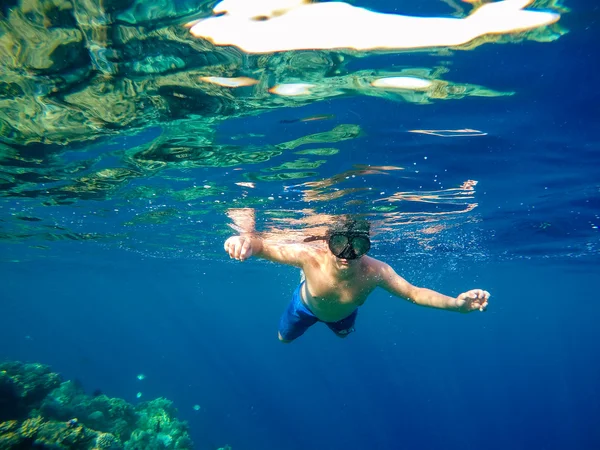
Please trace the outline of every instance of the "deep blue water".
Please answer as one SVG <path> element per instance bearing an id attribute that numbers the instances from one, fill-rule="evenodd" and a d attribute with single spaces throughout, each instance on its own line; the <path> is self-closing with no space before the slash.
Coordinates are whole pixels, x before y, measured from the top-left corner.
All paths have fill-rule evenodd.
<path id="1" fill-rule="evenodd" d="M 101 253 L 65 257 L 61 265 L 43 263 L 12 267 L 6 282 L 2 335 L 4 357 L 49 362 L 66 376 L 78 378 L 88 387 L 135 402 L 135 393 L 141 390 L 146 398 L 164 396 L 173 399 L 183 418 L 189 420 L 197 448 L 211 448 L 228 443 L 235 448 L 378 448 L 582 448 L 595 448 L 600 438 L 597 426 L 600 367 L 597 360 L 598 336 L 593 263 L 514 261 L 474 264 L 467 257 L 451 267 L 443 258 L 433 263 L 407 259 L 395 262 L 399 271 L 412 273 L 411 282 L 447 292 L 458 292 L 466 286 L 484 286 L 493 293 L 491 310 L 484 315 L 465 316 L 414 307 L 378 291 L 360 311 L 355 335 L 342 341 L 323 326 L 316 326 L 293 345 L 284 346 L 276 340 L 276 323 L 297 281 L 297 271 L 258 263 L 193 264 L 146 260 L 114 252 L 112 261 Z M 140 383 L 135 376 L 142 372 L 148 377 Z M 199 412 L 192 410 L 194 404 L 202 405 Z"/>
<path id="2" fill-rule="evenodd" d="M 23 243 L 1 243 L 1 273 L 0 358 L 42 362 L 69 378 L 79 379 L 90 392 L 96 388 L 135 403 L 137 391 L 143 392 L 142 400 L 162 396 L 173 400 L 181 417 L 189 422 L 196 449 L 211 450 L 230 444 L 234 450 L 367 449 L 600 449 L 600 330 L 597 325 L 600 309 L 596 293 L 599 278 L 600 175 L 598 67 L 598 7 L 591 2 L 567 1 L 570 12 L 560 22 L 571 31 L 554 42 L 489 45 L 452 55 L 451 78 L 516 93 L 513 97 L 461 99 L 425 105 L 404 104 L 373 97 L 341 98 L 225 122 L 219 127 L 218 138 L 251 132 L 264 135 L 260 143 L 276 143 L 333 128 L 324 121 L 282 124 L 280 120 L 334 113 L 336 123 L 360 123 L 365 135 L 338 145 L 343 151 L 318 170 L 326 178 L 358 164 L 419 166 L 424 190 L 435 174 L 448 188 L 470 179 L 477 180 L 475 217 L 444 233 L 430 251 L 417 251 L 403 240 L 402 227 L 374 241 L 372 256 L 385 260 L 412 283 L 453 295 L 479 286 L 492 294 L 488 313 L 463 315 L 417 307 L 377 290 L 359 312 L 356 333 L 341 341 L 319 323 L 291 346 L 277 341 L 277 322 L 299 280 L 297 270 L 261 261 L 231 262 L 222 251 L 222 239 L 213 235 L 200 250 L 207 257 L 174 257 L 172 252 L 144 251 L 145 244 L 167 245 L 169 241 L 148 231 L 137 238 L 138 252 L 91 242 L 55 241 L 42 259 Z M 357 59 L 351 69 L 431 64 L 430 55 L 395 55 Z M 486 131 L 488 136 L 444 138 L 406 133 L 410 129 L 457 129 L 466 127 Z M 227 217 L 212 215 L 196 226 L 197 239 L 227 227 Z M 232 175 L 226 169 L 206 169 L 201 176 L 211 181 Z M 14 214 L 15 200 L 3 200 L 2 217 Z M 377 189 L 395 189 L 395 179 L 378 181 Z M 389 1 L 368 3 L 373 9 L 393 9 Z M 126 139 L 131 147 L 149 137 L 142 134 Z M 91 201 L 86 208 L 102 209 L 101 202 Z M 113 233 L 116 225 L 109 218 L 104 226 Z M 302 207 L 290 199 L 289 209 Z"/>

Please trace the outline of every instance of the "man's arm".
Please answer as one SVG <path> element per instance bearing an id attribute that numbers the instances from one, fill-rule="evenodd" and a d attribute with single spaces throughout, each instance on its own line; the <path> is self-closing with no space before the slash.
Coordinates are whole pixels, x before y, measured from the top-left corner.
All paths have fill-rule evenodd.
<path id="1" fill-rule="evenodd" d="M 311 256 L 310 247 L 302 244 L 279 244 L 266 241 L 259 237 L 255 236 L 231 236 L 225 243 L 224 248 L 231 258 L 237 259 L 243 261 L 252 256 L 263 258 L 272 261 L 302 268 L 304 264 Z"/>
<path id="2" fill-rule="evenodd" d="M 489 292 L 478 289 L 469 291 L 459 295 L 456 299 L 429 289 L 417 287 L 411 284 L 399 275 L 388 265 L 379 261 L 378 273 L 380 278 L 379 285 L 389 292 L 395 295 L 409 300 L 418 305 L 460 312 L 470 312 L 476 310 L 484 311 L 487 308 Z"/>

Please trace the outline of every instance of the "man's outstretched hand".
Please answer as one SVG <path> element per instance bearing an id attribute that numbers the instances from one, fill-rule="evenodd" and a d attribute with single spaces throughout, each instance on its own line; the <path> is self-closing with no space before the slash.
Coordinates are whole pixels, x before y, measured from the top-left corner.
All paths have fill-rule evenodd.
<path id="1" fill-rule="evenodd" d="M 249 258 L 253 253 L 252 243 L 252 239 L 247 237 L 239 236 L 232 236 L 225 241 L 224 247 L 225 251 L 229 254 L 230 258 L 236 259 L 242 261 Z"/>
<path id="2" fill-rule="evenodd" d="M 459 311 L 463 313 L 466 313 L 478 310 L 483 312 L 487 309 L 490 293 L 486 291 L 479 289 L 474 289 L 459 295 L 456 300 L 456 305 Z"/>

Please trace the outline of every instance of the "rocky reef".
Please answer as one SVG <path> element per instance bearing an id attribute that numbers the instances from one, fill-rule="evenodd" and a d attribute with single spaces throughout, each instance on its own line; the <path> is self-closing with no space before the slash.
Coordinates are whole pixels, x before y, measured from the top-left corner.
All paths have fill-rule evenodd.
<path id="1" fill-rule="evenodd" d="M 112 398 L 102 394 L 89 396 L 77 382 L 64 380 L 46 365 L 16 362 L 0 363 L 0 450 L 27 449 L 54 449 L 93 450 L 101 449 L 126 450 L 144 449 L 157 450 L 193 449 L 193 445 L 188 433 L 187 424 L 176 419 L 176 410 L 168 399 L 160 398 L 133 406 L 120 398 Z"/>

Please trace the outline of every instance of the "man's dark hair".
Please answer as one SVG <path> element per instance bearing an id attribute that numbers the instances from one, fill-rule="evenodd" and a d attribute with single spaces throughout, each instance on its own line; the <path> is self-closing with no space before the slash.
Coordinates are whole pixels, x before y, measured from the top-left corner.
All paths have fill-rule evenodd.
<path id="1" fill-rule="evenodd" d="M 359 218 L 354 218 L 346 217 L 342 219 L 337 221 L 330 225 L 329 229 L 329 233 L 345 233 L 349 232 L 362 233 L 369 235 L 370 233 L 370 224 L 367 220 Z"/>

